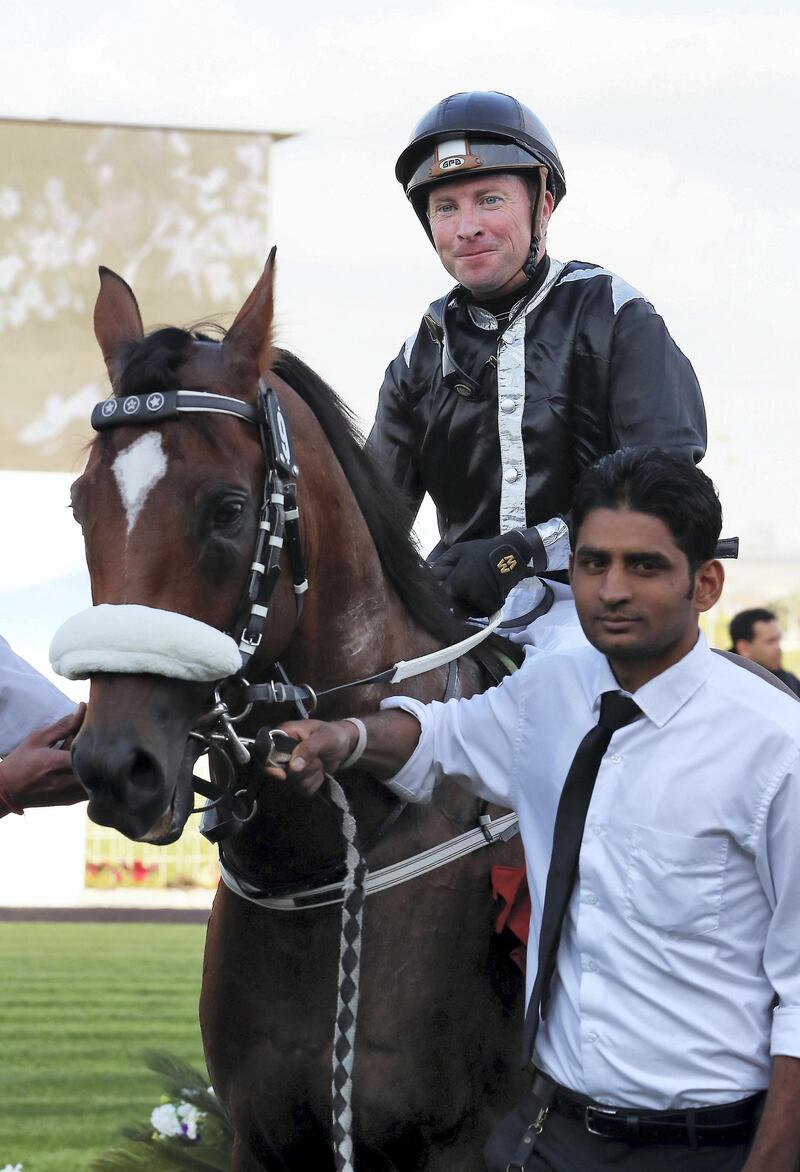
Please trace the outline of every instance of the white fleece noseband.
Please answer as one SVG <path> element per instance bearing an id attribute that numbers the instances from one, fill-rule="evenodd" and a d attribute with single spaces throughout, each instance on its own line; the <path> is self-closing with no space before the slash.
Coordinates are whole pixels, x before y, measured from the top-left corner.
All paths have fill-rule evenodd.
<path id="1" fill-rule="evenodd" d="M 103 604 L 74 615 L 63 624 L 54 635 L 50 649 L 50 661 L 54 671 L 68 679 L 82 679 L 97 673 L 152 674 L 178 679 L 210 682 L 239 672 L 242 660 L 236 642 L 228 635 L 200 621 L 185 615 L 140 605 Z"/>

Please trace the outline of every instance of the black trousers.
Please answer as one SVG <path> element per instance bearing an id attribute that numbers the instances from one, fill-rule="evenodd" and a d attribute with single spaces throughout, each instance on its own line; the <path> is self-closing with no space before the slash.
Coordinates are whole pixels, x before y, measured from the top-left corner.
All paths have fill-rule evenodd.
<path id="1" fill-rule="evenodd" d="M 536 1137 L 531 1155 L 525 1166 L 525 1172 L 589 1172 L 610 1168 L 625 1172 L 705 1172 L 740 1172 L 745 1162 L 750 1144 L 692 1148 L 687 1145 L 637 1145 L 615 1141 L 592 1135 L 580 1122 L 551 1113 L 545 1119 L 541 1133 Z"/>

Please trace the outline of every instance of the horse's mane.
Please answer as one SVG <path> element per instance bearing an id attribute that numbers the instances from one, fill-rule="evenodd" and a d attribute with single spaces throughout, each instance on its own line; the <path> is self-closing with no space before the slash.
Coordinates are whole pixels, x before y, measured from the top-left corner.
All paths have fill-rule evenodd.
<path id="1" fill-rule="evenodd" d="M 364 439 L 349 408 L 329 385 L 297 356 L 287 351 L 276 350 L 273 371 L 288 383 L 311 409 L 321 426 L 343 470 L 370 532 L 387 578 L 402 601 L 422 627 L 433 635 L 450 640 L 464 637 L 464 625 L 453 618 L 440 587 L 423 561 L 410 535 L 413 520 L 408 503 L 390 482 L 364 445 Z"/>
<path id="2" fill-rule="evenodd" d="M 313 412 L 345 474 L 371 535 L 388 581 L 421 626 L 432 635 L 445 641 L 453 641 L 464 636 L 464 625 L 453 618 L 441 589 L 425 565 L 410 535 L 412 519 L 408 507 L 364 447 L 364 441 L 352 413 L 332 388 L 297 356 L 285 350 L 275 350 L 273 372 L 288 383 Z M 153 332 L 129 347 L 122 355 L 123 365 L 118 394 L 141 394 L 176 388 L 189 345 L 195 340 L 220 341 L 205 334 L 168 327 Z"/>

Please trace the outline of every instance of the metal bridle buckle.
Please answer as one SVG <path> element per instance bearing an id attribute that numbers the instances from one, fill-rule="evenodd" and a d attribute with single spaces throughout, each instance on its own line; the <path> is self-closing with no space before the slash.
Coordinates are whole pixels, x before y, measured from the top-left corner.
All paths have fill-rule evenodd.
<path id="1" fill-rule="evenodd" d="M 249 688 L 249 681 L 242 677 L 238 679 L 224 682 L 216 687 L 214 692 L 215 702 L 215 712 L 222 706 L 219 715 L 225 714 L 232 725 L 236 724 L 249 715 L 253 708 L 253 702 L 245 702 L 245 706 L 242 711 L 235 715 L 231 715 L 229 704 L 221 698 L 221 688 L 227 684 L 228 687 L 234 686 L 239 686 L 243 689 Z"/>
<path id="2" fill-rule="evenodd" d="M 252 710 L 253 704 L 247 702 L 242 712 L 231 716 L 227 702 L 221 696 L 221 685 L 217 685 L 214 692 L 214 707 L 201 719 L 200 724 L 209 723 L 213 720 L 218 722 L 229 745 L 236 762 L 243 765 L 250 762 L 250 751 L 236 732 L 233 726 L 245 718 Z M 245 679 L 238 681 L 243 688 L 249 686 Z"/>
<path id="3" fill-rule="evenodd" d="M 586 1129 L 590 1134 L 602 1137 L 607 1139 L 607 1133 L 596 1130 L 592 1125 L 592 1121 L 597 1117 L 613 1118 L 618 1116 L 618 1110 L 611 1108 L 603 1108 L 592 1106 L 586 1106 L 584 1113 L 584 1122 Z"/>
<path id="4" fill-rule="evenodd" d="M 246 644 L 249 650 L 244 653 L 251 658 L 260 645 L 262 638 L 262 633 L 258 633 L 255 637 L 250 637 L 247 627 L 242 634 L 239 641 L 241 649 L 241 644 Z"/>

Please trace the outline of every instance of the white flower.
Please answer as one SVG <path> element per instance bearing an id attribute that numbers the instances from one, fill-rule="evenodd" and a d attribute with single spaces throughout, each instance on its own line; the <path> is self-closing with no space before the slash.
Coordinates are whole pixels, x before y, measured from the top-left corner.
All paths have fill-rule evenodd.
<path id="1" fill-rule="evenodd" d="M 151 1113 L 150 1121 L 156 1134 L 162 1138 L 180 1137 L 190 1140 L 198 1140 L 198 1126 L 205 1117 L 205 1113 L 198 1110 L 194 1104 L 182 1102 L 177 1105 L 170 1103 L 165 1104 L 154 1109 Z"/>
<path id="2" fill-rule="evenodd" d="M 155 1108 L 151 1113 L 150 1121 L 156 1133 L 163 1138 L 184 1135 L 175 1104 L 168 1103 Z"/>
<path id="3" fill-rule="evenodd" d="M 198 1139 L 198 1125 L 205 1117 L 205 1113 L 198 1110 L 196 1106 L 192 1104 L 183 1102 L 177 1107 L 177 1114 L 183 1126 L 183 1133 L 188 1139 L 193 1140 Z"/>
<path id="4" fill-rule="evenodd" d="M 7 1164 L 0 1172 L 23 1172 L 23 1165 L 19 1163 L 15 1164 L 16 1165 Z"/>

